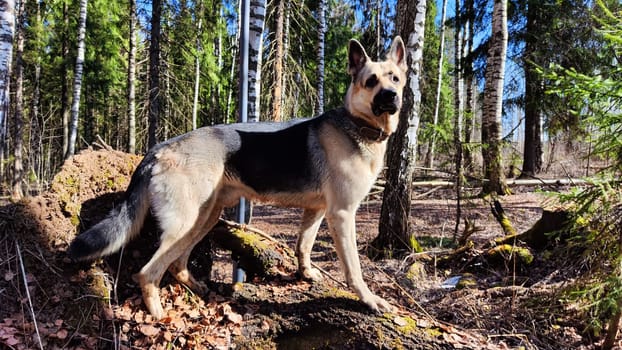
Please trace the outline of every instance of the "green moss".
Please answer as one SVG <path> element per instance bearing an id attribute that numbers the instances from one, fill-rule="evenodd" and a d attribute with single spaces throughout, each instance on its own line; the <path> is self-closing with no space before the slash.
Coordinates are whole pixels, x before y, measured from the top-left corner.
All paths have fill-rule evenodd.
<path id="1" fill-rule="evenodd" d="M 471 274 L 465 273 L 460 279 L 456 285 L 456 289 L 475 288 L 476 288 L 478 284 L 476 278 Z"/>
<path id="2" fill-rule="evenodd" d="M 358 300 L 360 298 L 353 293 L 343 289 L 337 288 L 328 288 L 330 289 L 326 289 L 322 295 L 323 297 L 340 298 L 345 298 L 354 300 Z"/>
<path id="3" fill-rule="evenodd" d="M 443 334 L 443 332 L 438 328 L 428 328 L 424 331 L 432 338 L 437 338 L 442 336 Z"/>
<path id="4" fill-rule="evenodd" d="M 418 329 L 416 320 L 415 320 L 408 316 L 402 317 L 402 318 L 406 323 L 405 325 L 397 327 L 397 329 L 400 333 L 407 334 L 411 334 L 417 330 Z"/>
<path id="5" fill-rule="evenodd" d="M 520 262 L 526 265 L 532 264 L 534 258 L 530 251 L 526 248 L 513 246 L 508 244 L 503 244 L 492 248 L 487 251 L 486 255 L 491 258 L 496 259 L 500 258 L 505 260 L 509 260 L 515 256 L 517 256 Z"/>

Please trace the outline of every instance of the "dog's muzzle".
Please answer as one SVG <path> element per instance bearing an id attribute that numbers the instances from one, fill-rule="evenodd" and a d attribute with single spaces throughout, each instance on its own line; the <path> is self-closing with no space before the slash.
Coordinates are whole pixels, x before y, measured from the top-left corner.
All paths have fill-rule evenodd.
<path id="1" fill-rule="evenodd" d="M 396 113 L 399 108 L 400 101 L 399 101 L 397 92 L 392 89 L 381 89 L 375 96 L 372 102 L 372 112 L 377 116 L 387 112 L 390 114 Z"/>

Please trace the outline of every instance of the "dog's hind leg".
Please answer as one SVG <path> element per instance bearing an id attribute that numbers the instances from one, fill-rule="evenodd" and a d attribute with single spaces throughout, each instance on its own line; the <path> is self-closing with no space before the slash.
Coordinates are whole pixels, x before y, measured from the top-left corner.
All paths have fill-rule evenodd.
<path id="1" fill-rule="evenodd" d="M 296 247 L 296 253 L 298 258 L 299 272 L 304 279 L 309 279 L 314 281 L 318 281 L 322 279 L 320 271 L 312 267 L 310 257 L 313 245 L 315 241 L 320 225 L 325 214 L 325 209 L 305 209 L 303 215 L 298 239 Z"/>
<path id="2" fill-rule="evenodd" d="M 187 264 L 191 253 L 195 245 L 199 243 L 211 229 L 215 226 L 219 219 L 222 211 L 222 207 L 214 207 L 212 210 L 207 221 L 201 230 L 199 235 L 197 235 L 195 241 L 191 243 L 189 248 L 176 260 L 171 264 L 168 270 L 179 282 L 184 284 L 196 293 L 201 295 L 206 293 L 208 290 L 206 284 L 200 281 L 196 280 L 187 267 Z"/>
<path id="3" fill-rule="evenodd" d="M 200 215 L 204 213 L 210 213 L 214 205 L 214 200 L 204 205 L 200 213 L 201 206 L 181 198 L 170 198 L 162 205 L 154 208 L 156 216 L 159 220 L 162 231 L 160 246 L 149 261 L 136 276 L 141 288 L 144 302 L 148 310 L 156 319 L 160 319 L 165 315 L 159 296 L 159 286 L 162 276 L 173 262 L 189 251 L 204 233 L 203 229 L 210 215 Z M 183 190 L 177 193 L 183 194 Z"/>

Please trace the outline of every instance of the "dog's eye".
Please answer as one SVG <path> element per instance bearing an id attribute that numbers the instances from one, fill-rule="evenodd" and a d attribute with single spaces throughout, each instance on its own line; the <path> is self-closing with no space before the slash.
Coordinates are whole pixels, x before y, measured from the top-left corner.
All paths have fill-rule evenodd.
<path id="1" fill-rule="evenodd" d="M 376 75 L 371 75 L 365 82 L 365 87 L 368 88 L 372 88 L 376 86 L 378 82 Z"/>
<path id="2" fill-rule="evenodd" d="M 397 75 L 393 75 L 392 77 L 392 81 L 395 83 L 398 83 L 400 80 L 398 76 Z"/>

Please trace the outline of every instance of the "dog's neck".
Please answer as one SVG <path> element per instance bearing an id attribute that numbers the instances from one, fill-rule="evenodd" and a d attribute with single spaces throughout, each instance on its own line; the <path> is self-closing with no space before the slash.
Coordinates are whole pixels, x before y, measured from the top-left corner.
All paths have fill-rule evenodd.
<path id="1" fill-rule="evenodd" d="M 346 113 L 350 120 L 357 126 L 357 130 L 360 136 L 367 140 L 377 142 L 382 142 L 388 139 L 390 133 L 386 132 L 384 129 L 376 127 L 369 123 L 365 120 L 361 118 L 357 117 L 353 115 L 346 109 Z"/>

